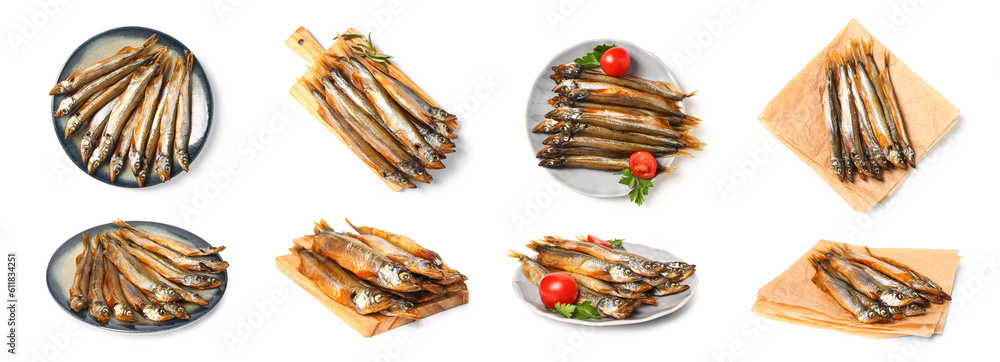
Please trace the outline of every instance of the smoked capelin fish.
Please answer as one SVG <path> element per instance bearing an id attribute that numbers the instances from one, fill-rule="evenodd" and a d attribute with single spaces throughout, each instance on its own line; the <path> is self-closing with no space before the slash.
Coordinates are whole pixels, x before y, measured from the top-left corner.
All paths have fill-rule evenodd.
<path id="1" fill-rule="evenodd" d="M 448 268 L 437 253 L 421 246 L 408 237 L 365 226 L 359 227 L 351 225 L 358 234 L 336 231 L 323 219 L 314 223 L 313 235 L 307 235 L 304 239 L 309 245 L 295 245 L 290 249 L 299 259 L 298 272 L 315 283 L 326 296 L 362 315 L 375 313 L 417 320 L 421 318 L 419 303 L 433 301 L 450 293 L 466 290 L 465 277 L 456 270 Z"/>
<path id="2" fill-rule="evenodd" d="M 815 269 L 813 282 L 851 313 L 859 322 L 866 323 L 892 322 L 903 318 L 925 314 L 927 306 L 941 303 L 952 298 L 932 281 L 903 264 L 884 257 L 876 256 L 866 246 L 864 253 L 854 251 L 845 245 L 836 245 L 829 248 L 815 251 L 808 259 Z"/>
<path id="3" fill-rule="evenodd" d="M 190 162 L 191 103 L 192 93 L 190 80 L 194 57 L 188 52 L 183 59 L 158 43 L 155 33 L 136 47 L 127 46 L 110 57 L 75 72 L 60 82 L 50 91 L 50 95 L 60 97 L 55 117 L 67 117 L 64 132 L 64 138 L 80 144 L 81 156 L 90 174 L 107 164 L 110 182 L 115 183 L 126 168 L 141 188 L 144 184 L 148 173 L 155 171 L 162 182 L 169 179 L 171 170 L 175 164 L 187 172 Z M 82 138 L 76 138 L 81 129 L 86 129 Z M 170 130 L 160 126 L 161 122 L 170 125 Z M 147 148 L 156 152 L 146 152 Z"/>
<path id="4" fill-rule="evenodd" d="M 704 144 L 688 133 L 702 121 L 682 112 L 678 102 L 696 94 L 679 92 L 672 84 L 640 78 L 632 75 L 610 76 L 597 69 L 586 69 L 575 63 L 552 66 L 553 74 L 549 77 L 558 84 L 552 90 L 556 94 L 548 103 L 555 108 L 533 129 L 533 133 L 553 134 L 543 142 L 548 146 L 535 156 L 540 159 L 539 166 L 550 168 L 578 168 L 617 172 L 628 168 L 628 156 L 637 151 L 646 151 L 658 158 L 671 157 L 679 154 L 690 157 L 689 150 L 701 150 Z M 656 174 L 669 173 L 669 169 L 661 166 Z"/>
<path id="5" fill-rule="evenodd" d="M 393 189 L 416 188 L 415 182 L 430 183 L 432 178 L 427 169 L 444 169 L 444 155 L 455 151 L 454 141 L 457 118 L 437 106 L 404 77 L 394 65 L 386 65 L 389 71 L 373 64 L 367 59 L 359 58 L 351 47 L 354 41 L 337 38 L 334 45 L 342 50 L 341 56 L 327 51 L 312 59 L 313 67 L 299 82 L 309 94 L 300 94 L 319 120 L 327 125 L 355 155 Z"/>
<path id="6" fill-rule="evenodd" d="M 202 298 L 195 290 L 205 291 L 225 285 L 224 281 L 210 274 L 193 271 L 174 262 L 172 258 L 190 258 L 223 270 L 229 265 L 213 255 L 225 247 L 197 248 L 182 239 L 171 236 L 134 227 L 119 219 L 114 221 L 122 229 L 103 232 L 92 237 L 88 235 L 83 236 L 84 251 L 77 257 L 77 270 L 70 288 L 70 307 L 77 312 L 89 307 L 88 312 L 99 323 L 105 323 L 112 317 L 123 323 L 147 324 L 174 319 L 189 319 L 191 310 L 209 304 L 209 300 Z M 173 256 L 163 255 L 171 252 Z"/>
<path id="7" fill-rule="evenodd" d="M 851 38 L 842 53 L 832 49 L 827 55 L 827 68 L 824 75 L 821 101 L 827 126 L 830 155 L 830 170 L 843 182 L 855 182 L 855 173 L 863 180 L 871 178 L 882 181 L 886 172 L 895 169 L 904 169 L 915 166 L 915 154 L 909 140 L 889 72 L 890 66 L 889 54 L 886 49 L 882 63 L 878 65 L 872 51 L 874 40 L 863 41 Z"/>
<path id="8" fill-rule="evenodd" d="M 532 283 L 538 285 L 545 275 L 555 272 L 565 273 L 576 281 L 580 292 L 577 302 L 590 301 L 602 316 L 623 320 L 642 304 L 657 305 L 659 297 L 680 293 L 691 287 L 680 282 L 692 275 L 696 266 L 676 261 L 657 261 L 623 250 L 610 248 L 580 240 L 573 240 L 547 236 L 540 240 L 534 240 L 526 246 L 538 254 L 533 257 L 508 249 L 508 256 L 517 259 L 522 266 L 522 274 Z"/>

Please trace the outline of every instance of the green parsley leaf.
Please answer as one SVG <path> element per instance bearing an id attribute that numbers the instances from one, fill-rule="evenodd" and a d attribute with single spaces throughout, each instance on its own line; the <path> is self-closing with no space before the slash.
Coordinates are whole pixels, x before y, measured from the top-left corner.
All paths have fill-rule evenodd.
<path id="1" fill-rule="evenodd" d="M 615 174 L 621 174 L 623 175 L 619 182 L 621 184 L 626 185 L 630 188 L 629 197 L 630 195 L 630 200 L 640 206 L 645 202 L 644 196 L 648 194 L 648 189 L 653 187 L 652 181 L 649 179 L 644 179 L 634 176 L 629 169 L 624 169 L 623 171 Z"/>
<path id="2" fill-rule="evenodd" d="M 625 250 L 625 249 L 621 243 L 625 240 L 623 239 L 614 239 L 607 241 L 612 245 L 612 249 Z"/>
<path id="3" fill-rule="evenodd" d="M 573 314 L 573 318 L 580 319 L 599 319 L 603 318 L 598 312 L 596 308 L 592 306 L 590 301 L 585 301 L 576 307 Z"/>
<path id="4" fill-rule="evenodd" d="M 332 40 L 336 40 L 339 38 L 344 40 L 348 40 L 358 38 L 364 38 L 364 36 L 365 35 L 348 33 L 349 34 L 344 34 L 339 36 L 335 36 Z"/>
<path id="5" fill-rule="evenodd" d="M 580 58 L 577 58 L 573 61 L 585 68 L 595 68 L 600 66 L 600 59 L 604 52 L 611 48 L 617 46 L 613 44 L 614 45 L 609 46 L 603 44 L 592 47 L 592 52 L 587 54 Z"/>
<path id="6" fill-rule="evenodd" d="M 573 315 L 576 309 L 576 306 L 572 304 L 561 303 L 557 302 L 555 305 L 555 309 L 551 310 L 552 312 L 560 314 L 568 318 L 573 318 Z"/>

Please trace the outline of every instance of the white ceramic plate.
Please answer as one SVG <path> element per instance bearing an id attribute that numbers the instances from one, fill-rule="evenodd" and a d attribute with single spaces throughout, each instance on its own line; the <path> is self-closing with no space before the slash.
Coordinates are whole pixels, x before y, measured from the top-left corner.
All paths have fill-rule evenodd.
<path id="1" fill-rule="evenodd" d="M 627 50 L 631 59 L 631 65 L 628 73 L 646 79 L 671 82 L 679 90 L 682 90 L 670 71 L 660 59 L 653 54 L 629 42 L 615 39 L 596 39 L 577 44 L 560 52 L 548 62 L 536 78 L 530 93 L 526 110 L 526 122 L 528 138 L 534 154 L 544 148 L 542 141 L 550 135 L 532 133 L 533 128 L 545 118 L 545 114 L 553 109 L 547 101 L 556 95 L 552 90 L 556 84 L 549 76 L 554 73 L 550 67 L 568 63 L 590 52 L 592 47 L 603 44 L 614 44 Z M 621 176 L 607 171 L 584 169 L 552 169 L 542 167 L 558 182 L 577 193 L 597 197 L 618 197 L 627 195 L 629 191 L 628 186 L 617 183 Z M 660 158 L 660 165 L 668 166 L 672 163 L 673 157 Z M 662 177 L 655 177 L 653 181 L 655 185 Z M 679 107 L 683 112 L 683 102 L 678 102 Z"/>
<path id="2" fill-rule="evenodd" d="M 537 286 L 529 281 L 522 273 L 522 268 L 520 265 L 515 272 L 513 283 L 513 289 L 518 298 L 532 310 L 543 317 L 566 323 L 595 326 L 625 325 L 646 322 L 670 314 L 684 306 L 693 296 L 698 286 L 698 277 L 696 273 L 679 284 L 690 285 L 689 289 L 683 292 L 657 298 L 658 306 L 643 305 L 635 309 L 631 316 L 623 320 L 618 320 L 607 317 L 597 320 L 593 319 L 587 320 L 567 318 L 547 310 L 540 298 Z M 653 260 L 662 261 L 683 261 L 667 251 L 639 244 L 623 243 L 623 245 L 628 251 Z"/>

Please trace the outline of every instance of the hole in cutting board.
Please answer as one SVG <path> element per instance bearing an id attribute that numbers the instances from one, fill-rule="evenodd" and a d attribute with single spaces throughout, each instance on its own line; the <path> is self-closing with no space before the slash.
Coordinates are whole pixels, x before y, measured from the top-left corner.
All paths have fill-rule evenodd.
<path id="1" fill-rule="evenodd" d="M 299 45 L 303 45 L 305 41 L 303 40 L 305 39 L 300 39 L 298 42 Z"/>

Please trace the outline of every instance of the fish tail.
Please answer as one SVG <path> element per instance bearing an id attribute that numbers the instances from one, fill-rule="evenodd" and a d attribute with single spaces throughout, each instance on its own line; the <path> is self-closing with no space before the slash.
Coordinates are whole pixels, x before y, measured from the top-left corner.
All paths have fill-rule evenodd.
<path id="1" fill-rule="evenodd" d="M 695 157 L 691 154 L 685 151 L 677 151 L 677 155 L 678 154 L 686 157 L 693 158 Z"/>
<path id="2" fill-rule="evenodd" d="M 142 47 L 147 47 L 151 46 L 156 43 L 158 39 L 156 33 L 154 33 L 143 43 Z"/>
<path id="3" fill-rule="evenodd" d="M 529 244 L 526 244 L 526 248 L 527 247 L 533 251 L 538 252 L 538 247 L 543 246 L 546 244 L 536 240 L 531 240 Z"/>
<path id="4" fill-rule="evenodd" d="M 319 234 L 325 232 L 332 232 L 334 231 L 332 227 L 323 219 L 321 218 L 318 222 L 314 222 L 314 232 L 315 234 Z"/>
<path id="5" fill-rule="evenodd" d="M 522 253 L 517 252 L 511 249 L 508 249 L 508 256 L 517 259 L 522 260 L 530 257 Z"/>

